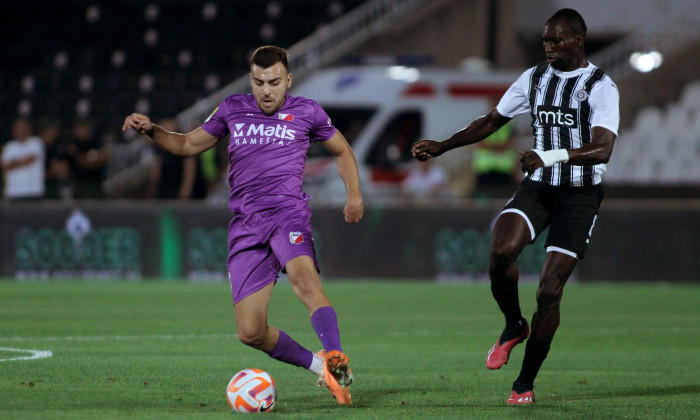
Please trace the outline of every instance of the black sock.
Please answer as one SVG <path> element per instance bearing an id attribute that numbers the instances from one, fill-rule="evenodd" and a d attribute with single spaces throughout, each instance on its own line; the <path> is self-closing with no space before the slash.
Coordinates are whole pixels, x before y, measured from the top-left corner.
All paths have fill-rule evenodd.
<path id="1" fill-rule="evenodd" d="M 503 343 L 509 341 L 518 337 L 522 337 L 521 343 L 524 339 L 522 336 L 525 328 L 527 328 L 527 322 L 524 317 L 519 319 L 515 324 L 507 323 L 506 327 L 502 333 L 499 339 L 499 343 Z"/>
<path id="2" fill-rule="evenodd" d="M 505 317 L 507 330 L 514 329 L 521 329 L 520 321 L 523 319 L 519 303 L 518 289 L 517 285 L 507 286 L 494 286 L 492 283 L 491 288 L 492 294 Z"/>
<path id="3" fill-rule="evenodd" d="M 551 342 L 547 342 L 539 340 L 531 336 L 527 342 L 522 367 L 519 375 L 513 385 L 513 390 L 520 393 L 534 389 L 534 381 L 544 360 L 546 359 L 550 348 Z"/>

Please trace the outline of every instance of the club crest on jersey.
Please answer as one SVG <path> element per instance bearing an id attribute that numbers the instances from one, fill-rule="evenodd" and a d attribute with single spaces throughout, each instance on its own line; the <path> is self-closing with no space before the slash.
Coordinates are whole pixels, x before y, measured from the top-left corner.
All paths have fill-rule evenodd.
<path id="1" fill-rule="evenodd" d="M 294 115 L 290 114 L 278 113 L 278 119 L 283 120 L 288 122 L 292 122 L 294 118 Z"/>
<path id="2" fill-rule="evenodd" d="M 297 232 L 289 232 L 289 237 L 290 243 L 295 244 L 301 244 L 304 242 L 304 238 L 302 232 L 301 232 L 295 231 Z"/>
<path id="3" fill-rule="evenodd" d="M 582 89 L 577 92 L 576 91 L 575 97 L 578 102 L 582 102 L 588 99 L 589 96 L 587 91 L 584 89 Z"/>

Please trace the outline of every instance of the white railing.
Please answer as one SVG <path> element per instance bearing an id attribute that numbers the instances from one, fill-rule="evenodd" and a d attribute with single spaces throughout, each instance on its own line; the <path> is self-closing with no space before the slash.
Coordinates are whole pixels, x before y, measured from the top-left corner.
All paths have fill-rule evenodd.
<path id="1" fill-rule="evenodd" d="M 328 25 L 321 28 L 306 38 L 298 42 L 288 49 L 290 57 L 289 65 L 294 74 L 295 80 L 299 80 L 313 70 L 331 63 L 354 49 L 370 38 L 390 27 L 399 20 L 419 10 L 423 6 L 434 6 L 447 0 L 373 0 L 365 3 Z M 247 73 L 181 112 L 177 117 L 180 126 L 189 126 L 193 123 L 200 123 L 223 99 L 231 94 L 249 92 L 249 77 Z"/>

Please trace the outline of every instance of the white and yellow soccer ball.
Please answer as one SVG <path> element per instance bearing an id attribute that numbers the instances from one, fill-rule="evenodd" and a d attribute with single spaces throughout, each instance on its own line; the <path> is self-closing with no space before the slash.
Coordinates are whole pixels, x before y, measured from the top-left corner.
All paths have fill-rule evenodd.
<path id="1" fill-rule="evenodd" d="M 227 386 L 226 395 L 228 403 L 235 412 L 252 413 L 272 411 L 276 402 L 276 387 L 273 378 L 266 372 L 262 370 L 254 368 L 248 368 L 240 371 L 234 375 Z"/>

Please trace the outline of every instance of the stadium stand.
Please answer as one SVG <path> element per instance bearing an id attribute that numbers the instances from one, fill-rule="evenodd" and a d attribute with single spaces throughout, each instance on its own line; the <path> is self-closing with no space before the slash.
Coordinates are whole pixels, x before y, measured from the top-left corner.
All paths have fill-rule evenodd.
<path id="1" fill-rule="evenodd" d="M 239 79 L 247 70 L 247 57 L 255 46 L 267 43 L 290 47 L 329 24 L 371 2 L 360 0 L 238 0 L 234 3 L 221 0 L 142 1 L 130 0 L 114 1 L 72 0 L 69 7 L 63 2 L 26 0 L 19 2 L 0 2 L 0 34 L 4 45 L 0 81 L 0 144 L 8 140 L 12 120 L 19 115 L 36 119 L 50 117 L 63 121 L 66 126 L 79 117 L 91 118 L 103 133 L 114 132 L 124 115 L 134 111 L 149 113 L 154 118 L 171 117 Z M 676 94 L 662 101 L 632 97 L 630 85 L 647 84 L 621 70 L 611 74 L 625 92 L 624 108 L 631 109 L 630 103 L 640 105 L 629 118 L 624 115 L 616 153 L 609 167 L 608 180 L 613 184 L 700 185 L 700 166 L 695 164 L 700 156 L 700 81 L 677 76 L 675 87 L 668 89 L 635 89 L 634 94 Z M 639 29 L 647 34 L 654 28 L 658 33 L 654 41 L 657 47 L 678 48 L 687 40 L 698 42 L 698 25 L 689 24 L 678 27 L 674 22 L 697 16 L 694 0 L 676 1 L 667 19 L 650 21 Z M 592 57 L 594 62 L 610 72 L 615 62 L 627 67 L 625 57 L 640 44 L 640 35 L 635 32 L 611 47 L 608 61 Z M 130 143 L 109 170 L 115 173 L 131 165 L 144 164 L 138 157 L 142 149 Z M 696 56 L 688 57 L 686 48 L 682 61 L 697 74 L 697 66 L 687 63 Z M 683 29 L 683 39 L 667 36 L 665 31 Z M 433 0 L 429 5 L 451 2 Z"/>
<path id="2" fill-rule="evenodd" d="M 610 165 L 606 178 L 613 183 L 633 185 L 698 185 L 700 181 L 700 167 L 697 163 L 700 159 L 700 79 L 686 84 L 683 88 L 679 100 L 659 106 L 646 106 L 637 113 L 631 127 L 620 131 L 620 136 L 616 144 L 615 163 Z"/>
<path id="3" fill-rule="evenodd" d="M 4 44 L 13 46 L 4 49 L 0 85 L 2 92 L 0 99 L 0 132 L 8 133 L 11 120 L 18 115 L 33 117 L 53 117 L 68 122 L 77 117 L 89 117 L 105 130 L 107 124 L 114 123 L 113 116 L 125 115 L 135 109 L 146 112 L 157 111 L 156 117 L 173 115 L 247 71 L 247 55 L 257 46 L 271 42 L 287 47 L 364 2 L 360 0 L 307 1 L 281 0 L 274 1 L 236 0 L 234 8 L 224 1 L 114 1 L 76 0 L 69 3 L 27 0 L 0 3 L 0 34 Z"/>

